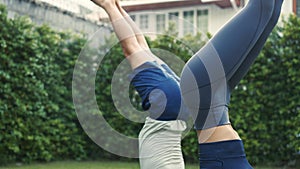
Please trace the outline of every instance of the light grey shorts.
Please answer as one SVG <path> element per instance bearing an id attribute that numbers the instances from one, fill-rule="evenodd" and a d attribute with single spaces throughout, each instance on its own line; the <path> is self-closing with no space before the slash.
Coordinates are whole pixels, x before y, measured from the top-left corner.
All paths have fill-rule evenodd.
<path id="1" fill-rule="evenodd" d="M 181 148 L 181 143 L 182 133 L 187 127 L 185 122 L 181 120 L 165 121 L 160 121 L 152 119 L 147 116 L 144 126 L 140 132 L 139 137 L 139 149 L 140 165 L 141 169 L 184 169 L 184 162 L 182 153 Z"/>

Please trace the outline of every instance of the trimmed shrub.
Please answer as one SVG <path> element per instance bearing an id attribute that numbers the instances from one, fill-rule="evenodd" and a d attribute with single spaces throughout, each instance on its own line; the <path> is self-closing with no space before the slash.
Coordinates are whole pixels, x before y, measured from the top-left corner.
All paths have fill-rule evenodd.
<path id="1" fill-rule="evenodd" d="M 77 56 L 86 40 L 82 37 L 68 33 L 56 32 L 45 25 L 41 26 L 36 26 L 26 17 L 18 17 L 15 19 L 8 19 L 6 10 L 4 6 L 0 6 L 0 77 L 1 84 L 0 97 L 0 115 L 1 119 L 0 124 L 1 130 L 0 139 L 1 163 L 13 161 L 29 162 L 35 160 L 47 161 L 51 160 L 68 158 L 79 159 L 86 157 L 84 136 L 77 122 L 72 103 L 71 86 L 73 66 Z"/>

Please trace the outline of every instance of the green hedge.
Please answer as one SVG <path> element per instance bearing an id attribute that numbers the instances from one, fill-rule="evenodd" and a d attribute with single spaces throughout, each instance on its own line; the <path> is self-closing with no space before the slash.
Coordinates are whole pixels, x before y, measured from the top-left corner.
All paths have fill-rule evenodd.
<path id="1" fill-rule="evenodd" d="M 22 17 L 9 20 L 4 6 L 0 6 L 0 80 L 1 84 L 0 95 L 0 163 L 19 161 L 27 162 L 34 161 L 44 161 L 70 159 L 96 159 L 101 158 L 120 159 L 120 157 L 107 153 L 92 142 L 82 130 L 77 119 L 72 100 L 72 74 L 77 57 L 87 40 L 84 36 L 54 31 L 47 26 L 35 26 L 28 18 Z M 232 123 L 244 140 L 246 152 L 251 163 L 275 162 L 280 165 L 296 158 L 300 150 L 299 130 L 300 112 L 300 83 L 299 58 L 300 21 L 298 17 L 292 16 L 282 26 L 277 28 L 273 32 L 261 54 L 246 77 L 242 81 L 233 93 L 230 111 Z M 111 87 L 111 78 L 115 69 L 123 59 L 122 50 L 118 44 L 111 49 L 109 45 L 100 47 L 100 50 L 110 50 L 97 73 L 96 84 L 97 101 L 104 116 L 115 129 L 130 136 L 137 136 L 142 124 L 133 123 L 121 117 L 113 105 L 110 91 Z M 196 49 L 203 45 L 205 41 L 199 39 L 204 36 L 200 34 L 195 37 L 189 36 L 179 39 L 175 31 L 171 29 L 168 36 L 160 36 L 154 41 L 149 40 L 152 47 L 167 50 L 186 61 Z M 197 140 L 194 130 L 183 141 L 183 151 L 187 161 L 197 161 Z M 139 109 L 138 98 L 132 90 L 130 94 L 132 103 Z M 107 43 L 112 42 L 108 38 Z"/>
<path id="2" fill-rule="evenodd" d="M 250 161 L 257 163 L 271 162 L 274 164 L 281 164 L 295 159 L 300 150 L 300 69 L 299 71 L 300 63 L 300 19 L 295 16 L 290 16 L 290 18 L 284 22 L 283 26 L 277 27 L 273 32 L 267 42 L 263 50 L 248 74 L 241 82 L 238 87 L 233 93 L 232 99 L 231 112 L 233 123 L 236 128 L 245 142 L 245 147 Z"/>
<path id="3" fill-rule="evenodd" d="M 77 56 L 85 42 L 84 38 L 66 33 L 55 32 L 46 25 L 40 26 L 35 26 L 27 17 L 19 17 L 13 20 L 7 18 L 7 13 L 4 6 L 0 6 L 0 80 L 1 84 L 0 95 L 0 115 L 1 119 L 0 124 L 1 131 L 0 138 L 0 163 L 15 161 L 19 161 L 28 162 L 34 160 L 40 160 L 47 161 L 57 159 L 70 158 L 79 159 L 86 156 L 85 147 L 86 143 L 85 138 L 77 122 L 73 107 L 71 91 L 72 71 Z"/>

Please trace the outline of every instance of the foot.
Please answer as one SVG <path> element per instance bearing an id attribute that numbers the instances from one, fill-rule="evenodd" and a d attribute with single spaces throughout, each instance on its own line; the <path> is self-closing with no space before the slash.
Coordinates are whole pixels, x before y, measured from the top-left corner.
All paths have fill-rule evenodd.
<path id="1" fill-rule="evenodd" d="M 119 7 L 121 6 L 120 3 L 120 1 L 119 0 L 115 0 L 116 5 Z"/>
<path id="2" fill-rule="evenodd" d="M 93 2 L 97 5 L 103 8 L 104 8 L 110 5 L 115 5 L 116 4 L 116 0 L 90 0 Z"/>
<path id="3" fill-rule="evenodd" d="M 120 4 L 119 0 L 115 0 L 115 3 L 117 7 L 122 14 L 122 11 L 123 13 L 122 8 Z"/>

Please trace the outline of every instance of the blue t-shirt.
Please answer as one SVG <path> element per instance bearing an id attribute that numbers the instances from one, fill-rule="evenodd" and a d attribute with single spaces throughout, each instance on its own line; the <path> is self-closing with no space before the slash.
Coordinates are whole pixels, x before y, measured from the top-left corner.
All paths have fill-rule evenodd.
<path id="1" fill-rule="evenodd" d="M 179 84 L 180 80 L 178 76 L 165 64 L 160 65 L 154 61 L 149 61 L 136 68 L 129 76 L 131 83 L 135 88 L 139 94 L 142 99 L 142 105 L 143 109 L 148 111 L 150 114 L 149 116 L 153 119 L 166 121 L 179 119 L 184 120 L 186 117 L 185 113 L 186 109 L 182 105 L 181 95 L 180 90 Z"/>

